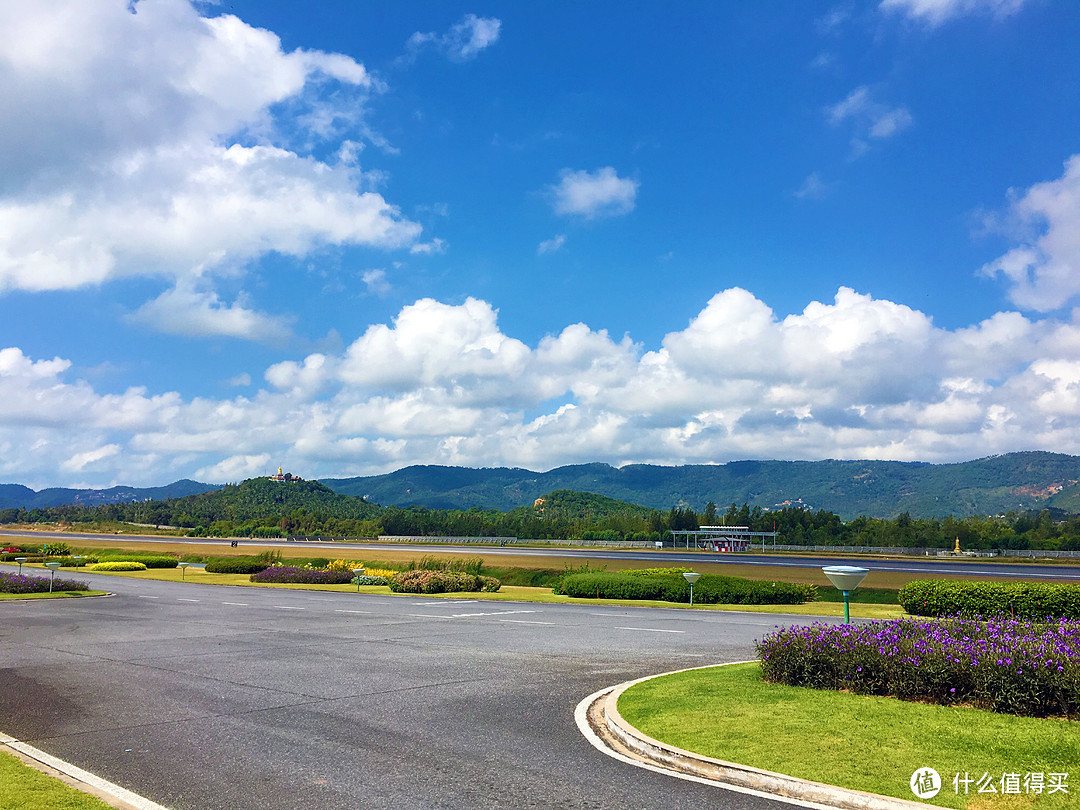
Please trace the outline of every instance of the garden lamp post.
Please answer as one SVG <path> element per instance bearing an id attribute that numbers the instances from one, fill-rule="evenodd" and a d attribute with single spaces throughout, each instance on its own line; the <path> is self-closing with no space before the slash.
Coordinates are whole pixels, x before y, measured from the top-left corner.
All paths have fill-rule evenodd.
<path id="1" fill-rule="evenodd" d="M 353 571 L 357 586 L 357 594 L 360 590 L 360 577 L 365 574 L 365 568 L 355 568 L 351 570 Z"/>
<path id="2" fill-rule="evenodd" d="M 188 562 L 179 562 L 178 565 L 182 572 L 182 581 L 186 581 L 186 569 L 191 564 Z"/>
<path id="3" fill-rule="evenodd" d="M 21 576 L 22 566 L 27 560 L 27 557 L 16 557 L 15 560 L 19 566 L 19 573 Z"/>
<path id="4" fill-rule="evenodd" d="M 73 559 L 75 563 L 76 571 L 80 568 L 82 560 L 86 558 L 81 555 L 74 555 Z"/>
<path id="5" fill-rule="evenodd" d="M 51 573 L 50 582 L 50 588 L 49 592 L 52 593 L 53 591 L 53 583 L 55 578 L 55 574 L 56 570 L 60 567 L 60 561 L 52 561 L 50 562 L 46 562 L 45 566 L 50 569 Z"/>
<path id="6" fill-rule="evenodd" d="M 682 575 L 690 585 L 690 605 L 692 608 L 693 602 L 693 587 L 695 582 L 700 578 L 701 574 L 692 572 L 686 572 Z"/>
<path id="7" fill-rule="evenodd" d="M 869 572 L 869 569 L 852 566 L 825 566 L 822 570 L 833 585 L 844 594 L 845 623 L 850 623 L 849 606 L 849 593 L 858 587 Z"/>

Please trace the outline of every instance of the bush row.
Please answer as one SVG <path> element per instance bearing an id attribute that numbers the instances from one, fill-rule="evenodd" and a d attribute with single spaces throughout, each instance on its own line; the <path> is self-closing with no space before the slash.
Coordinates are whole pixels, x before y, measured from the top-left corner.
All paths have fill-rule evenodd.
<path id="1" fill-rule="evenodd" d="M 345 572 L 303 568 L 292 566 L 274 566 L 251 574 L 250 581 L 258 583 L 340 584 L 345 584 L 351 582 L 353 578 L 351 572 Z"/>
<path id="2" fill-rule="evenodd" d="M 916 580 L 905 585 L 898 593 L 899 604 L 910 614 L 928 616 L 966 615 L 987 617 L 1004 616 L 1030 620 L 1065 619 L 1080 620 L 1080 585 L 1072 584 L 1009 582 L 976 582 L 933 580 Z"/>
<path id="3" fill-rule="evenodd" d="M 388 582 L 391 591 L 398 593 L 486 592 L 497 592 L 502 584 L 496 578 L 473 574 L 463 571 L 418 569 L 399 572 L 391 577 Z"/>
<path id="4" fill-rule="evenodd" d="M 250 557 L 226 557 L 212 559 L 206 563 L 205 571 L 209 573 L 254 574 L 270 568 L 269 562 Z"/>
<path id="5" fill-rule="evenodd" d="M 142 571 L 147 570 L 147 566 L 143 562 L 129 561 L 105 561 L 89 566 L 90 570 L 100 572 L 121 572 Z"/>
<path id="6" fill-rule="evenodd" d="M 365 586 L 384 586 L 388 585 L 388 581 L 386 577 L 379 575 L 360 575 L 352 579 L 350 583 Z"/>
<path id="7" fill-rule="evenodd" d="M 0 573 L 0 592 L 5 593 L 18 594 L 41 593 L 50 591 L 50 578 L 16 574 Z M 89 585 L 85 582 L 56 578 L 52 583 L 52 591 L 84 591 L 89 590 Z"/>
<path id="8" fill-rule="evenodd" d="M 678 603 L 688 603 L 690 599 L 690 584 L 680 575 L 638 575 L 627 572 L 584 572 L 567 575 L 559 583 L 558 592 L 577 598 L 592 598 L 664 601 Z M 816 598 L 815 586 L 792 583 L 758 581 L 718 575 L 703 575 L 694 586 L 693 593 L 695 603 L 708 604 L 803 604 Z"/>
<path id="9" fill-rule="evenodd" d="M 764 680 L 788 685 L 841 690 L 947 705 L 968 704 L 994 711 L 1021 715 L 1077 717 L 1080 713 L 1080 622 L 1037 623 L 1003 619 L 989 621 L 956 618 L 941 620 L 891 620 L 858 625 L 829 625 L 817 623 L 809 627 L 786 627 L 768 635 L 756 644 Z"/>

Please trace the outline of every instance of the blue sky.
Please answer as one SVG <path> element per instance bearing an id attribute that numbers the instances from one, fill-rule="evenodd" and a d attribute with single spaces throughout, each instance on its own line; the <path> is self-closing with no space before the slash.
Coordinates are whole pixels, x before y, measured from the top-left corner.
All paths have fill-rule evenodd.
<path id="1" fill-rule="evenodd" d="M 283 467 L 307 478 L 369 474 L 418 463 L 549 468 L 571 462 L 713 463 L 746 458 L 876 458 L 949 462 L 1027 448 L 1080 452 L 1080 8 L 1052 0 L 892 0 L 838 3 L 334 3 L 77 0 L 44 4 L 15 0 L 0 10 L 0 454 L 0 479 L 39 487 L 237 480 Z"/>

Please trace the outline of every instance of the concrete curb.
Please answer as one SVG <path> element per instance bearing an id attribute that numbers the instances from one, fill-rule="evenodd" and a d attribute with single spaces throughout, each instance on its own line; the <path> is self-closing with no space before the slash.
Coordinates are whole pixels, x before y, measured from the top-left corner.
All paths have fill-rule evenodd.
<path id="1" fill-rule="evenodd" d="M 84 792 L 94 796 L 118 810 L 169 810 L 163 806 L 73 765 L 0 732 L 0 750 L 12 754 L 23 763 Z"/>
<path id="2" fill-rule="evenodd" d="M 651 770 L 662 770 L 672 775 L 693 777 L 694 781 L 705 781 L 724 787 L 809 807 L 849 810 L 925 810 L 928 804 L 838 787 L 708 757 L 685 750 L 652 738 L 630 725 L 618 712 L 617 701 L 624 691 L 634 685 L 656 678 L 687 671 L 713 667 L 705 666 L 659 674 L 624 683 L 590 696 L 584 713 L 591 722 L 592 730 L 611 755 L 627 761 L 627 755 L 649 765 Z M 600 748 L 596 740 L 590 739 L 594 746 Z"/>

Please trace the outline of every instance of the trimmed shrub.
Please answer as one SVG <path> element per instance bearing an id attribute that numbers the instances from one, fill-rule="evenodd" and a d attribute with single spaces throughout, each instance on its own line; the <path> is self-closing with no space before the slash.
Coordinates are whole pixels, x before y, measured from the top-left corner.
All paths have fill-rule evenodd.
<path id="1" fill-rule="evenodd" d="M 463 571 L 417 569 L 395 573 L 388 581 L 391 591 L 398 593 L 423 593 L 427 594 L 449 592 L 497 592 L 501 586 L 500 580 L 492 577 L 481 576 Z"/>
<path id="2" fill-rule="evenodd" d="M 90 570 L 100 572 L 121 572 L 142 571 L 147 570 L 147 566 L 143 562 L 125 561 L 111 561 L 109 562 L 102 562 L 89 566 Z"/>
<path id="3" fill-rule="evenodd" d="M 662 601 L 688 604 L 690 597 L 690 584 L 681 576 L 631 573 L 627 572 L 587 572 L 567 575 L 560 583 L 561 592 L 571 597 Z M 702 604 L 801 604 L 816 599 L 815 586 L 792 583 L 756 581 L 741 578 L 713 575 L 703 575 L 694 586 L 694 602 Z"/>
<path id="4" fill-rule="evenodd" d="M 0 593 L 22 594 L 50 592 L 50 578 L 16 574 L 0 573 Z M 90 589 L 88 583 L 59 578 L 55 578 L 52 583 L 52 591 L 86 591 Z"/>
<path id="5" fill-rule="evenodd" d="M 938 616 L 961 615 L 990 617 L 1003 616 L 1039 621 L 1062 619 L 1080 620 L 1080 585 L 1058 583 L 999 582 L 976 582 L 933 580 L 916 580 L 905 585 L 898 593 L 899 604 L 911 615 Z"/>
<path id="6" fill-rule="evenodd" d="M 58 560 L 51 560 L 60 562 L 60 567 L 65 568 L 75 568 L 88 567 L 101 561 L 97 556 L 85 556 L 80 560 L 76 561 L 73 557 L 61 558 Z M 107 561 L 115 561 L 111 559 Z"/>
<path id="7" fill-rule="evenodd" d="M 384 586 L 388 585 L 388 581 L 385 577 L 377 575 L 362 575 L 354 578 L 349 582 L 356 585 L 365 586 Z"/>
<path id="8" fill-rule="evenodd" d="M 340 584 L 349 583 L 353 578 L 351 573 L 314 569 L 301 568 L 293 566 L 274 566 L 251 574 L 250 581 L 258 583 Z"/>
<path id="9" fill-rule="evenodd" d="M 176 558 L 164 555 L 142 554 L 112 554 L 105 552 L 100 555 L 100 562 L 123 562 L 127 561 L 143 563 L 147 568 L 160 569 L 167 569 L 176 568 L 178 562 Z"/>
<path id="10" fill-rule="evenodd" d="M 212 559 L 206 563 L 205 571 L 209 573 L 248 574 L 255 574 L 270 567 L 270 563 L 251 557 L 227 557 Z"/>
<path id="11" fill-rule="evenodd" d="M 1006 619 L 982 620 L 954 618 L 933 621 L 908 619 L 841 625 L 817 623 L 809 627 L 787 627 L 775 631 L 756 643 L 764 680 L 788 685 L 841 690 L 940 704 L 971 704 L 979 708 L 1016 715 L 1077 717 L 1080 713 L 1080 622 L 1034 623 Z"/>
<path id="12" fill-rule="evenodd" d="M 17 552 L 15 553 L 6 553 L 0 554 L 0 561 L 14 562 L 19 557 L 26 557 L 26 562 L 37 563 L 44 562 L 47 558 L 41 555 L 28 552 Z"/>

